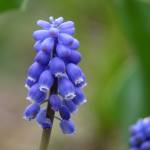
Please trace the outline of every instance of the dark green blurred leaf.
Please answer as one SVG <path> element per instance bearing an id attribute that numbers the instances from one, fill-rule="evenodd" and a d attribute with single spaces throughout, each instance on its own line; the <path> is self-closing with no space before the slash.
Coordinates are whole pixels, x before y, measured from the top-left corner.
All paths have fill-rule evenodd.
<path id="1" fill-rule="evenodd" d="M 28 0 L 0 0 L 0 12 L 8 11 L 8 10 L 20 8 L 24 9 L 25 6 Z"/>

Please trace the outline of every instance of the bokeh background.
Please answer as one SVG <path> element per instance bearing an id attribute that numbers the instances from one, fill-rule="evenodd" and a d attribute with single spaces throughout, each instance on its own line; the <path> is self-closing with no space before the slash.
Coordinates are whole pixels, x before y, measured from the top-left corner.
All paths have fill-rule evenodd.
<path id="1" fill-rule="evenodd" d="M 24 81 L 26 77 L 26 72 L 28 67 L 32 62 L 35 53 L 32 47 L 34 42 L 31 35 L 34 30 L 39 29 L 35 24 L 36 20 L 41 19 L 48 20 L 49 15 L 57 17 L 62 16 L 67 20 L 71 20 L 75 21 L 76 31 L 75 37 L 79 39 L 81 44 L 80 50 L 83 55 L 83 59 L 81 65 L 88 79 L 88 85 L 85 90 L 88 99 L 88 103 L 80 108 L 79 113 L 73 117 L 76 124 L 77 131 L 76 135 L 72 136 L 63 135 L 60 130 L 58 125 L 58 121 L 55 121 L 50 144 L 49 149 L 58 150 L 110 150 L 128 150 L 128 129 L 129 125 L 135 122 L 139 118 L 150 115 L 150 0 L 0 0 L 0 150 L 38 150 L 42 131 L 34 122 L 28 123 L 22 119 L 22 113 L 24 109 L 28 104 L 25 99 L 27 92 L 24 86 Z"/>

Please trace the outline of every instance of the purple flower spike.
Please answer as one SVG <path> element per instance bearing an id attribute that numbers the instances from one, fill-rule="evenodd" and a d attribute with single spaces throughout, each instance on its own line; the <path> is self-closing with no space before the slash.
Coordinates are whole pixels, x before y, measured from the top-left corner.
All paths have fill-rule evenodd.
<path id="1" fill-rule="evenodd" d="M 32 103 L 34 104 L 30 104 L 25 110 L 23 114 L 24 119 L 30 121 L 30 120 L 35 118 L 40 109 L 40 105 L 37 103 Z"/>
<path id="2" fill-rule="evenodd" d="M 62 61 L 64 60 L 62 60 L 58 57 L 53 58 L 50 62 L 49 66 L 50 66 L 51 73 L 56 77 L 63 77 L 65 74 L 65 63 Z"/>
<path id="3" fill-rule="evenodd" d="M 36 120 L 39 126 L 43 128 L 43 129 L 50 128 L 52 127 L 52 123 L 50 119 L 46 117 L 46 108 L 42 108 L 37 115 Z"/>
<path id="4" fill-rule="evenodd" d="M 44 40 L 44 39 L 49 37 L 49 31 L 47 30 L 38 30 L 33 32 L 33 36 L 34 40 L 38 41 L 39 40 Z"/>
<path id="5" fill-rule="evenodd" d="M 51 70 L 45 70 L 41 75 L 39 79 L 39 87 L 40 91 L 47 92 L 49 91 L 53 84 L 54 80 L 54 79 L 50 71 Z"/>
<path id="6" fill-rule="evenodd" d="M 35 83 L 36 79 L 37 81 L 40 75 L 44 69 L 42 65 L 41 65 L 37 62 L 35 62 L 29 67 L 28 72 L 28 80 L 34 81 Z"/>
<path id="7" fill-rule="evenodd" d="M 71 35 L 63 33 L 60 33 L 59 37 L 59 41 L 63 43 L 65 45 L 71 45 L 72 44 L 74 39 L 73 38 Z"/>
<path id="8" fill-rule="evenodd" d="M 77 112 L 79 105 L 80 105 L 86 102 L 85 95 L 81 89 L 86 85 L 86 78 L 84 74 L 78 65 L 80 62 L 82 57 L 80 52 L 76 50 L 81 46 L 79 42 L 76 38 L 72 37 L 75 32 L 75 27 L 73 21 L 64 21 L 64 17 L 60 17 L 56 19 L 50 15 L 49 21 L 42 20 L 38 20 L 36 23 L 41 29 L 34 31 L 32 35 L 35 41 L 35 43 L 33 47 L 36 51 L 36 55 L 33 60 L 33 64 L 28 68 L 27 78 L 25 82 L 25 86 L 28 91 L 27 100 L 29 100 L 32 104 L 27 107 L 24 112 L 24 119 L 30 120 L 36 118 L 37 123 L 44 129 L 48 128 L 52 128 L 53 121 L 55 118 L 59 120 L 61 129 L 64 134 L 71 134 L 75 133 L 75 128 L 74 123 L 70 120 L 73 113 Z M 135 148 L 140 143 L 142 144 L 145 140 L 145 136 L 141 133 L 139 134 L 143 125 L 139 124 L 139 127 L 134 128 L 134 136 L 130 141 L 130 145 Z M 150 138 L 150 122 L 145 122 L 145 129 L 144 134 L 147 134 L 147 137 Z M 46 109 L 41 105 L 47 105 Z M 56 111 L 59 116 L 54 115 Z"/>
<path id="9" fill-rule="evenodd" d="M 58 111 L 60 108 L 62 103 L 60 97 L 54 94 L 52 94 L 49 99 L 49 101 L 53 110 L 56 111 Z"/>
<path id="10" fill-rule="evenodd" d="M 32 101 L 34 101 L 38 103 L 42 103 L 45 99 L 46 98 L 46 94 L 43 92 L 39 90 L 39 86 L 37 82 L 36 84 L 35 84 L 30 88 L 28 93 L 27 100 Z"/>
<path id="11" fill-rule="evenodd" d="M 137 150 L 135 149 L 140 150 L 150 150 L 150 146 L 149 135 L 148 136 L 147 131 L 150 127 L 150 118 L 148 117 L 149 118 L 141 119 L 136 123 L 130 127 L 130 134 L 129 145 L 131 150 L 133 149 L 134 150 L 134 149 Z"/>
<path id="12" fill-rule="evenodd" d="M 60 115 L 62 119 L 67 120 L 69 120 L 71 116 L 68 108 L 64 105 L 62 105 L 59 110 Z"/>
<path id="13" fill-rule="evenodd" d="M 81 68 L 76 65 L 72 63 L 71 63 L 66 66 L 67 74 L 71 81 L 77 86 L 81 84 L 84 80 L 82 74 L 82 70 L 80 69 Z"/>
<path id="14" fill-rule="evenodd" d="M 62 120 L 60 123 L 60 127 L 63 133 L 66 134 L 74 134 L 75 132 L 75 128 L 74 124 L 71 120 L 67 121 L 68 120 Z"/>
<path id="15" fill-rule="evenodd" d="M 46 38 L 41 44 L 41 49 L 46 52 L 50 55 L 54 47 L 54 39 L 52 38 Z"/>
<path id="16" fill-rule="evenodd" d="M 50 23 L 44 20 L 38 20 L 36 23 L 36 24 L 44 29 L 49 29 L 50 27 Z"/>
<path id="17" fill-rule="evenodd" d="M 49 63 L 50 59 L 49 55 L 45 52 L 44 51 L 40 51 L 40 53 L 39 51 L 34 59 L 34 61 L 35 61 L 42 65 L 47 65 Z"/>
<path id="18" fill-rule="evenodd" d="M 60 78 L 58 82 L 58 91 L 63 98 L 67 100 L 73 99 L 75 96 L 75 88 L 73 84 L 72 84 L 70 80 L 65 77 L 61 78 Z"/>

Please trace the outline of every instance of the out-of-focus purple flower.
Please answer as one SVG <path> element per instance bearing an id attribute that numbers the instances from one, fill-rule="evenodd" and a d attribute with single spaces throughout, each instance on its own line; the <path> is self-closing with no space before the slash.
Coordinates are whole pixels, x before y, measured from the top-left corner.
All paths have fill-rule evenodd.
<path id="1" fill-rule="evenodd" d="M 59 111 L 61 118 L 65 120 L 69 120 L 71 116 L 70 112 L 69 111 L 68 107 L 67 107 L 64 105 L 62 105 L 59 109 Z"/>
<path id="2" fill-rule="evenodd" d="M 148 150 L 150 149 L 150 145 L 149 134 L 148 136 L 147 131 L 150 127 L 150 118 L 144 118 L 146 119 L 141 119 L 135 124 L 130 127 L 130 134 L 129 145 L 131 150 L 133 149 L 134 150 L 134 149 L 137 150 L 135 149 L 142 150 Z"/>
<path id="3" fill-rule="evenodd" d="M 59 36 L 59 40 L 62 44 L 67 45 L 71 45 L 72 44 L 74 40 L 72 36 L 68 34 L 64 33 L 60 33 Z"/>
<path id="4" fill-rule="evenodd" d="M 49 31 L 47 30 L 38 30 L 33 32 L 33 37 L 36 41 L 39 40 L 44 40 L 44 39 L 49 37 Z"/>
<path id="5" fill-rule="evenodd" d="M 77 105 L 71 100 L 64 100 L 63 103 L 64 101 L 64 105 L 66 105 L 71 113 L 74 113 L 78 111 Z"/>
<path id="6" fill-rule="evenodd" d="M 50 23 L 44 20 L 38 20 L 36 23 L 36 24 L 44 29 L 46 29 L 46 30 L 50 28 L 51 27 Z"/>

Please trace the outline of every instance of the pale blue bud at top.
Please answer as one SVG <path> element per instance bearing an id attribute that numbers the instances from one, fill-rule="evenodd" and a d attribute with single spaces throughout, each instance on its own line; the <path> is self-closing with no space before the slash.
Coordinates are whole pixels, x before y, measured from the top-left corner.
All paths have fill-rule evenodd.
<path id="1" fill-rule="evenodd" d="M 30 89 L 36 82 L 32 80 L 28 79 L 26 79 L 25 83 L 25 87 L 28 89 Z"/>
<path id="2" fill-rule="evenodd" d="M 64 60 L 68 60 L 70 56 L 71 50 L 67 47 L 61 44 L 58 44 L 56 48 L 57 56 L 63 59 Z"/>
<path id="3" fill-rule="evenodd" d="M 33 47 L 36 51 L 37 52 L 39 52 L 41 49 L 41 41 L 36 41 Z"/>
<path id="4" fill-rule="evenodd" d="M 40 109 L 40 105 L 37 103 L 32 103 L 34 104 L 30 104 L 25 110 L 23 114 L 23 116 L 25 120 L 29 120 L 30 122 L 30 120 L 35 118 Z"/>
<path id="5" fill-rule="evenodd" d="M 74 39 L 72 43 L 69 47 L 74 50 L 78 49 L 80 45 L 79 41 L 78 40 L 74 38 Z"/>
<path id="6" fill-rule="evenodd" d="M 35 61 L 42 65 L 47 65 L 48 64 L 50 60 L 50 56 L 45 52 L 43 51 L 39 51 L 41 52 L 38 52 L 34 59 L 34 61 Z"/>
<path id="7" fill-rule="evenodd" d="M 39 40 L 44 40 L 44 39 L 49 37 L 49 31 L 47 30 L 38 30 L 33 32 L 33 36 L 34 40 L 38 41 Z"/>
<path id="8" fill-rule="evenodd" d="M 50 23 L 44 20 L 38 20 L 36 23 L 36 24 L 44 29 L 49 29 L 51 25 L 50 24 Z"/>
<path id="9" fill-rule="evenodd" d="M 54 38 L 58 37 L 59 33 L 59 30 L 56 28 L 53 27 L 49 29 L 49 33 L 51 37 L 56 37 Z"/>
<path id="10" fill-rule="evenodd" d="M 67 120 L 69 120 L 71 116 L 71 115 L 69 111 L 68 107 L 64 106 L 66 105 L 61 105 L 61 107 L 59 109 L 59 113 L 62 119 Z"/>
<path id="11" fill-rule="evenodd" d="M 77 105 L 81 105 L 87 102 L 85 95 L 81 89 L 80 88 L 76 88 L 76 94 L 75 92 L 76 95 L 74 99 L 72 101 Z"/>
<path id="12" fill-rule="evenodd" d="M 70 80 L 76 85 L 80 85 L 84 80 L 82 74 L 82 70 L 80 69 L 81 68 L 76 65 L 72 63 L 69 63 L 66 67 L 67 74 Z"/>
<path id="13" fill-rule="evenodd" d="M 54 23 L 57 27 L 58 26 L 63 23 L 64 19 L 63 17 L 60 17 L 56 19 L 55 18 Z"/>
<path id="14" fill-rule="evenodd" d="M 48 69 L 44 71 L 43 72 L 40 77 L 38 82 L 39 84 L 39 89 L 44 92 L 48 92 L 52 86 L 54 82 L 54 79 L 49 69 Z"/>
<path id="15" fill-rule="evenodd" d="M 64 29 L 73 28 L 74 26 L 74 22 L 72 21 L 67 21 L 63 23 L 59 26 L 60 29 Z"/>
<path id="16" fill-rule="evenodd" d="M 50 128 L 52 127 L 52 123 L 50 119 L 46 117 L 46 115 L 47 111 L 46 113 L 47 109 L 46 108 L 42 108 L 37 115 L 36 120 L 39 126 L 43 128 L 43 129 Z"/>
<path id="17" fill-rule="evenodd" d="M 42 65 L 37 62 L 35 62 L 29 67 L 28 72 L 28 79 L 34 81 L 36 81 L 37 80 L 44 69 Z"/>
<path id="18" fill-rule="evenodd" d="M 67 121 L 68 120 L 62 120 L 60 123 L 60 127 L 63 133 L 66 134 L 74 134 L 75 132 L 75 128 L 74 124 L 71 120 Z"/>
<path id="19" fill-rule="evenodd" d="M 61 42 L 65 45 L 71 45 L 72 44 L 74 39 L 71 35 L 64 33 L 60 33 L 58 38 L 60 42 Z"/>
<path id="20" fill-rule="evenodd" d="M 49 99 L 50 105 L 51 103 L 51 107 L 54 111 L 58 111 L 60 108 L 62 104 L 60 97 L 58 95 L 52 94 Z"/>
<path id="21" fill-rule="evenodd" d="M 75 88 L 71 81 L 65 77 L 63 77 L 59 79 L 58 82 L 58 91 L 63 98 L 67 100 L 72 99 L 75 97 Z"/>
<path id="22" fill-rule="evenodd" d="M 54 39 L 50 37 L 51 38 L 46 38 L 41 44 L 41 49 L 49 54 L 51 54 L 52 51 L 54 47 Z"/>
<path id="23" fill-rule="evenodd" d="M 50 62 L 49 64 L 51 72 L 55 77 L 61 77 L 65 75 L 65 64 L 63 60 L 58 57 L 54 57 Z"/>
<path id="24" fill-rule="evenodd" d="M 80 52 L 72 50 L 70 53 L 69 57 L 68 61 L 69 59 L 69 62 L 71 62 L 75 64 L 78 64 L 81 60 L 82 56 L 81 56 Z"/>
<path id="25" fill-rule="evenodd" d="M 71 113 L 74 113 L 78 111 L 78 109 L 75 103 L 71 100 L 65 100 L 63 101 L 64 105 L 66 105 Z"/>
<path id="26" fill-rule="evenodd" d="M 29 89 L 28 93 L 27 100 L 32 101 L 39 103 L 41 103 L 45 100 L 47 95 L 45 94 L 47 93 L 45 93 L 41 91 L 40 91 L 38 83 L 35 84 Z"/>

